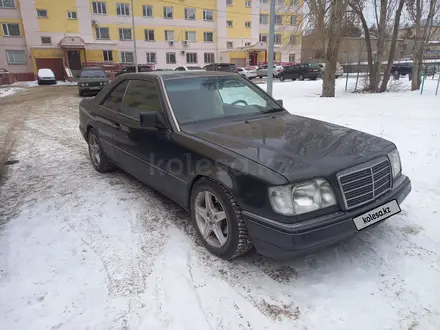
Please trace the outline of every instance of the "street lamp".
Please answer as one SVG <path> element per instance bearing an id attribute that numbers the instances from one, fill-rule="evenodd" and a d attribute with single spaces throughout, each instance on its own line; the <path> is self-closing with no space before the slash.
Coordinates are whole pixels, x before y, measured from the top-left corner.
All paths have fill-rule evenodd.
<path id="1" fill-rule="evenodd" d="M 271 0 L 270 5 L 270 10 L 269 41 L 268 50 L 269 54 L 268 65 L 267 88 L 267 93 L 272 96 L 273 86 L 273 77 L 274 47 L 274 43 L 275 15 L 275 0 Z"/>
<path id="2" fill-rule="evenodd" d="M 132 25 L 133 42 L 134 54 L 134 58 L 135 70 L 136 74 L 138 72 L 137 53 L 136 37 L 135 26 L 134 6 L 134 0 L 131 0 L 131 7 Z"/>

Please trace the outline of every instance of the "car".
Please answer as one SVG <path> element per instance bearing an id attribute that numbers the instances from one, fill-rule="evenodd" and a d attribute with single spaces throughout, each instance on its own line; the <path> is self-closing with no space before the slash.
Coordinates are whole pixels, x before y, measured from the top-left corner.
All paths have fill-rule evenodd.
<path id="1" fill-rule="evenodd" d="M 257 76 L 256 70 L 254 70 L 250 68 L 237 68 L 238 73 L 245 78 L 249 79 L 250 80 L 256 78 Z"/>
<path id="2" fill-rule="evenodd" d="M 342 76 L 343 76 L 344 72 L 343 66 L 339 63 L 337 61 L 336 65 L 335 76 L 336 79 Z M 320 63 L 319 62 L 319 66 L 321 67 L 321 75 L 323 75 L 325 71 L 325 69 L 326 63 L 324 62 Z"/>
<path id="3" fill-rule="evenodd" d="M 175 69 L 175 71 L 207 71 L 202 68 L 198 66 L 180 66 Z"/>
<path id="4" fill-rule="evenodd" d="M 152 71 L 174 71 L 174 69 L 170 69 L 166 68 L 164 69 L 158 68 L 160 69 L 156 69 Z"/>
<path id="5" fill-rule="evenodd" d="M 256 72 L 258 77 L 258 78 L 267 77 L 268 75 L 268 66 L 269 65 L 265 64 L 257 68 Z M 279 74 L 283 71 L 283 67 L 278 65 L 274 65 L 273 70 L 273 77 L 277 78 Z"/>
<path id="6" fill-rule="evenodd" d="M 93 99 L 83 99 L 79 105 L 79 129 L 88 146 L 91 163 L 97 172 L 104 173 L 118 167 L 175 202 L 188 211 L 198 237 L 208 251 L 220 258 L 228 260 L 246 253 L 254 246 L 259 253 L 274 258 L 294 257 L 332 244 L 368 228 L 400 212 L 400 205 L 411 190 L 411 180 L 402 173 L 399 154 L 395 144 L 385 139 L 352 129 L 321 121 L 291 114 L 284 108 L 282 100 L 275 100 L 262 89 L 239 75 L 232 73 L 208 72 L 155 72 L 120 75 Z"/>
<path id="7" fill-rule="evenodd" d="M 305 79 L 315 80 L 321 76 L 321 69 L 319 65 L 320 64 L 305 63 L 301 64 L 296 64 L 291 66 L 285 67 L 283 71 L 279 75 L 280 81 L 284 81 L 287 79 L 297 80 L 297 79 L 301 81 Z"/>
<path id="8" fill-rule="evenodd" d="M 237 69 L 236 64 L 232 63 L 211 63 L 203 68 L 204 70 L 209 71 L 216 71 L 233 72 L 237 72 Z"/>
<path id="9" fill-rule="evenodd" d="M 116 73 L 115 77 L 125 73 L 132 73 L 136 72 L 136 67 L 134 66 L 126 66 L 128 67 L 124 67 L 120 72 Z M 144 65 L 140 64 L 142 65 L 138 65 L 138 72 L 148 72 L 153 71 L 153 70 L 152 66 L 148 65 Z"/>
<path id="10" fill-rule="evenodd" d="M 37 79 L 38 85 L 47 84 L 56 84 L 57 82 L 55 76 L 55 75 L 51 69 L 46 68 L 42 68 L 38 70 L 37 75 Z"/>
<path id="11" fill-rule="evenodd" d="M 393 75 L 394 76 L 398 76 L 403 75 L 412 74 L 412 63 L 410 62 L 408 63 L 395 63 L 392 65 L 391 72 Z"/>
<path id="12" fill-rule="evenodd" d="M 83 68 L 80 74 L 78 85 L 79 91 L 79 96 L 83 97 L 86 92 L 92 92 L 96 93 L 103 89 L 103 88 L 109 84 L 109 80 L 104 70 L 100 67 L 90 67 L 86 68 Z"/>

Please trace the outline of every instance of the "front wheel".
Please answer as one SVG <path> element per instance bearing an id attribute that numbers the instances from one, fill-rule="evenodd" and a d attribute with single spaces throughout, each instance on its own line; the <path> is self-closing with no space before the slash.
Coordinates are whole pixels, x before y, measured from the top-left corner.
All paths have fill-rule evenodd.
<path id="1" fill-rule="evenodd" d="M 191 210 L 191 219 L 196 230 L 197 235 L 207 249 L 209 251 L 216 256 L 225 260 L 229 260 L 247 252 L 252 248 L 252 242 L 245 223 L 242 217 L 241 211 L 236 200 L 230 192 L 220 184 L 208 178 L 204 178 L 196 182 L 191 194 L 190 204 Z"/>
<path id="2" fill-rule="evenodd" d="M 304 76 L 301 74 L 300 76 L 299 74 L 298 80 L 303 81 L 304 80 Z"/>
<path id="3" fill-rule="evenodd" d="M 283 81 L 285 80 L 284 75 L 280 75 L 279 79 L 281 82 L 285 82 Z"/>

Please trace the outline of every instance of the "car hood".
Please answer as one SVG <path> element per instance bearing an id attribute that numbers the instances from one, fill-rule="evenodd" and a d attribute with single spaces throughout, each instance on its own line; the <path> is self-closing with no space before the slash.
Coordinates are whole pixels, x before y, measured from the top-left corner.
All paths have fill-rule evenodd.
<path id="1" fill-rule="evenodd" d="M 188 133 L 228 149 L 271 169 L 282 175 L 290 182 L 321 176 L 327 177 L 347 168 L 386 154 L 396 147 L 393 143 L 384 139 L 359 131 L 325 122 L 299 116 L 284 113 L 257 119 L 226 124 L 213 127 L 194 125 L 188 130 L 183 129 Z"/>

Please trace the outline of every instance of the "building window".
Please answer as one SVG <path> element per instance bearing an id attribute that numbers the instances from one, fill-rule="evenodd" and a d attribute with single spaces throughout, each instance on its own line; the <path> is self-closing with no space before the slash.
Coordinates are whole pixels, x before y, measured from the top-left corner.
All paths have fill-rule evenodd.
<path id="1" fill-rule="evenodd" d="M 197 64 L 197 53 L 186 53 L 186 59 L 188 64 Z"/>
<path id="2" fill-rule="evenodd" d="M 268 2 L 268 0 L 260 0 L 260 3 L 267 4 Z"/>
<path id="3" fill-rule="evenodd" d="M 204 32 L 204 41 L 207 42 L 211 42 L 215 41 L 213 39 L 213 32 Z"/>
<path id="4" fill-rule="evenodd" d="M 2 25 L 3 35 L 6 36 L 20 36 L 20 31 L 19 24 L 13 23 L 3 23 Z"/>
<path id="5" fill-rule="evenodd" d="M 119 39 L 122 40 L 132 40 L 132 33 L 131 29 L 125 28 L 120 28 L 119 31 Z"/>
<path id="6" fill-rule="evenodd" d="M 174 41 L 174 31 L 170 30 L 165 30 L 165 40 L 168 41 Z"/>
<path id="7" fill-rule="evenodd" d="M 196 18 L 196 13 L 195 15 L 196 10 L 193 8 L 185 8 L 184 12 L 185 14 L 185 19 L 188 20 L 195 20 Z"/>
<path id="8" fill-rule="evenodd" d="M 47 18 L 48 16 L 47 10 L 45 9 L 38 9 L 36 10 L 37 14 L 37 17 L 42 18 Z"/>
<path id="9" fill-rule="evenodd" d="M 252 7 L 252 1 L 245 1 L 245 6 L 248 7 Z"/>
<path id="10" fill-rule="evenodd" d="M 113 54 L 112 50 L 103 50 L 103 57 L 105 62 L 112 62 L 113 60 Z"/>
<path id="11" fill-rule="evenodd" d="M 227 19 L 226 24 L 228 28 L 232 28 L 233 26 L 233 21 L 232 20 L 228 20 Z"/>
<path id="12" fill-rule="evenodd" d="M 116 12 L 118 16 L 130 16 L 130 6 L 129 4 L 121 3 L 117 3 L 116 6 Z"/>
<path id="13" fill-rule="evenodd" d="M 44 44 L 51 44 L 51 37 L 47 36 L 42 36 L 41 39 L 41 43 Z"/>
<path id="14" fill-rule="evenodd" d="M 109 34 L 109 28 L 99 27 L 98 27 L 95 29 L 96 33 L 96 39 L 110 39 Z"/>
<path id="15" fill-rule="evenodd" d="M 251 44 L 251 42 L 245 42 L 245 46 L 250 46 Z"/>
<path id="16" fill-rule="evenodd" d="M 259 41 L 262 42 L 268 42 L 268 35 L 262 34 L 260 34 L 259 37 Z"/>
<path id="17" fill-rule="evenodd" d="M 77 18 L 77 12 L 75 11 L 68 11 L 67 14 L 68 19 L 76 20 Z"/>
<path id="18" fill-rule="evenodd" d="M 246 21 L 245 24 L 245 28 L 251 28 L 251 21 Z"/>
<path id="19" fill-rule="evenodd" d="M 197 41 L 196 40 L 196 32 L 192 31 L 185 31 L 185 40 L 193 42 Z"/>
<path id="20" fill-rule="evenodd" d="M 133 63 L 134 61 L 134 53 L 132 52 L 121 52 L 121 62 L 124 63 Z"/>
<path id="21" fill-rule="evenodd" d="M 214 63 L 215 61 L 215 54 L 213 53 L 204 53 L 204 63 Z"/>
<path id="22" fill-rule="evenodd" d="M 227 41 L 226 45 L 228 49 L 232 49 L 233 47 L 233 42 L 231 41 Z"/>
<path id="23" fill-rule="evenodd" d="M 145 36 L 145 40 L 148 41 L 155 41 L 155 37 L 154 30 L 144 30 Z"/>
<path id="24" fill-rule="evenodd" d="M 164 18 L 168 19 L 172 19 L 173 17 L 173 7 L 164 7 L 163 10 L 163 14 Z"/>
<path id="25" fill-rule="evenodd" d="M 166 53 L 166 63 L 169 64 L 176 64 L 176 53 Z"/>
<path id="26" fill-rule="evenodd" d="M 106 3 L 105 2 L 97 1 L 93 1 L 92 4 L 93 14 L 97 14 L 106 15 L 107 13 L 106 7 Z"/>
<path id="27" fill-rule="evenodd" d="M 15 8 L 15 1 L 13 0 L 0 0 L 0 8 Z"/>
<path id="28" fill-rule="evenodd" d="M 208 21 L 213 21 L 213 11 L 211 10 L 203 10 L 203 20 Z"/>
<path id="29" fill-rule="evenodd" d="M 290 23 L 290 25 L 295 26 L 297 25 L 297 16 L 293 15 L 295 16 L 291 16 Z"/>
<path id="30" fill-rule="evenodd" d="M 297 42 L 297 40 L 296 35 L 292 34 L 291 36 L 290 34 L 290 38 L 289 42 L 291 45 L 295 45 Z"/>
<path id="31" fill-rule="evenodd" d="M 26 64 L 26 55 L 24 50 L 8 50 L 6 51 L 8 64 Z"/>
<path id="32" fill-rule="evenodd" d="M 156 63 L 156 53 L 152 52 L 147 52 L 146 55 L 146 59 L 147 63 Z"/>
<path id="33" fill-rule="evenodd" d="M 143 5 L 143 16 L 146 17 L 153 17 L 153 6 L 151 5 Z"/>
<path id="34" fill-rule="evenodd" d="M 268 18 L 268 14 L 260 14 L 260 24 L 267 24 L 269 23 Z"/>
<path id="35" fill-rule="evenodd" d="M 278 25 L 282 25 L 283 21 L 282 23 L 283 19 L 282 21 L 282 15 L 275 15 L 275 24 Z"/>
<path id="36" fill-rule="evenodd" d="M 226 0 L 226 5 L 231 6 L 233 5 L 233 0 Z"/>
<path id="37" fill-rule="evenodd" d="M 277 44 L 281 44 L 282 42 L 282 35 L 280 34 L 275 34 L 275 36 L 274 43 Z"/>
<path id="38" fill-rule="evenodd" d="M 291 54 L 293 53 L 289 54 L 289 62 L 294 63 L 295 61 L 296 54 Z"/>

